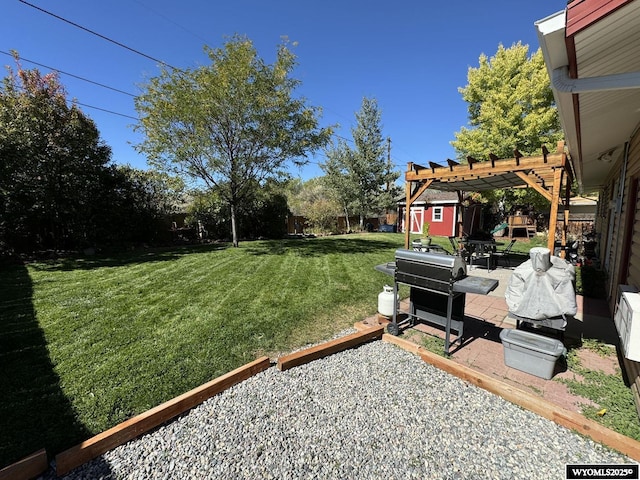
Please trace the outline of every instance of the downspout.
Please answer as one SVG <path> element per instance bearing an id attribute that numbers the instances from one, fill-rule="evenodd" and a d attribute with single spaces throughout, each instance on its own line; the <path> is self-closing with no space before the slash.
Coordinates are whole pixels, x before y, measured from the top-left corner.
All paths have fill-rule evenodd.
<path id="1" fill-rule="evenodd" d="M 567 65 L 553 70 L 551 81 L 553 88 L 560 92 L 576 94 L 588 92 L 614 90 L 633 89 L 640 88 L 640 72 L 632 72 L 608 75 L 598 77 L 576 78 L 570 78 Z"/>

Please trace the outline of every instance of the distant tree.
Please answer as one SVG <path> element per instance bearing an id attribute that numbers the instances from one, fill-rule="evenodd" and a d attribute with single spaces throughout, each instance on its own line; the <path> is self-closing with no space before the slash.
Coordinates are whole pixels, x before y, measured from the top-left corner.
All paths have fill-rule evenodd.
<path id="1" fill-rule="evenodd" d="M 261 185 L 256 183 L 253 193 L 242 206 L 239 213 L 239 219 L 240 231 L 244 237 L 253 238 L 281 238 L 286 234 L 287 218 L 290 212 L 288 207 L 286 194 L 282 183 L 274 180 L 268 180 Z"/>
<path id="2" fill-rule="evenodd" d="M 344 140 L 339 139 L 337 145 L 327 150 L 327 158 L 325 162 L 320 165 L 325 174 L 324 179 L 324 184 L 333 190 L 333 196 L 337 202 L 345 218 L 347 231 L 351 231 L 350 218 L 352 211 L 358 211 L 356 200 L 358 195 L 358 186 L 355 181 L 355 177 L 351 175 L 348 166 L 352 163 L 351 158 L 353 155 L 352 151 Z"/>
<path id="3" fill-rule="evenodd" d="M 293 201 L 299 210 L 299 214 L 305 217 L 313 229 L 322 233 L 326 233 L 337 230 L 337 220 L 341 213 L 342 209 L 339 201 L 335 194 L 335 191 L 326 184 L 325 177 L 317 177 L 303 182 L 296 196 Z"/>
<path id="4" fill-rule="evenodd" d="M 187 206 L 187 216 L 184 222 L 189 225 L 196 225 L 198 221 L 201 221 L 208 233 L 208 237 L 214 239 L 228 239 L 231 230 L 230 223 L 230 212 L 226 203 L 215 190 L 199 190 L 197 189 L 190 192 L 190 200 Z"/>
<path id="5" fill-rule="evenodd" d="M 262 184 L 267 178 L 281 176 L 283 167 L 287 161 L 302 163 L 308 153 L 325 145 L 330 137 L 330 129 L 318 127 L 319 109 L 307 105 L 305 98 L 294 97 L 294 91 L 301 82 L 289 76 L 296 65 L 295 57 L 284 41 L 278 48 L 276 61 L 270 66 L 259 58 L 251 41 L 236 35 L 220 49 L 205 48 L 212 65 L 181 71 L 164 68 L 159 76 L 151 79 L 144 87 L 144 93 L 134 101 L 141 118 L 137 128 L 147 137 L 137 148 L 148 155 L 151 164 L 159 169 L 204 182 L 207 188 L 216 190 L 229 207 L 230 211 L 233 246 L 239 245 L 236 218 L 239 207 L 251 196 L 257 182 Z"/>
<path id="6" fill-rule="evenodd" d="M 76 248 L 91 242 L 93 201 L 99 186 L 100 174 L 110 159 L 110 150 L 101 139 L 94 123 L 74 103 L 68 104 L 66 93 L 55 72 L 42 76 L 37 69 L 29 70 L 21 69 L 16 53 L 17 72 L 10 68 L 0 87 L 0 237 L 5 249 L 14 248 L 23 250 Z"/>
<path id="7" fill-rule="evenodd" d="M 286 223 L 289 212 L 286 194 L 279 182 L 267 181 L 262 185 L 255 183 L 252 193 L 236 211 L 238 235 L 242 238 L 282 238 L 286 232 Z M 218 194 L 217 190 L 196 190 L 191 193 L 191 200 L 187 208 L 188 214 L 185 222 L 194 226 L 199 220 L 204 225 L 210 238 L 223 239 L 229 238 L 231 218 L 226 203 Z"/>
<path id="8" fill-rule="evenodd" d="M 119 165 L 105 169 L 101 176 L 101 191 L 97 191 L 93 201 L 96 230 L 94 235 L 99 245 L 114 248 L 142 244 L 163 244 L 169 241 L 170 215 L 176 213 L 184 201 L 184 183 L 178 178 L 152 170 L 140 170 L 127 165 Z"/>
<path id="9" fill-rule="evenodd" d="M 382 135 L 381 114 L 375 100 L 364 97 L 360 111 L 356 113 L 356 127 L 351 129 L 355 148 L 351 148 L 342 138 L 335 146 L 327 150 L 327 161 L 321 165 L 330 186 L 336 190 L 340 202 L 347 218 L 349 217 L 349 209 L 354 208 L 360 218 L 360 228 L 364 229 L 365 218 L 372 213 L 378 213 L 393 206 L 397 190 L 395 182 L 399 177 L 399 173 L 390 170 L 385 153 L 385 142 Z M 389 184 L 390 190 L 386 189 Z"/>
<path id="10" fill-rule="evenodd" d="M 304 212 L 301 203 L 301 199 L 300 195 L 303 189 L 304 181 L 300 178 L 289 178 L 284 185 L 284 193 L 287 199 L 287 204 L 291 214 L 295 216 L 303 216 Z"/>
<path id="11" fill-rule="evenodd" d="M 479 58 L 479 66 L 468 68 L 468 86 L 458 89 L 468 104 L 469 128 L 464 127 L 455 134 L 455 140 L 451 142 L 456 151 L 458 158 L 464 162 L 467 156 L 486 161 L 490 152 L 503 159 L 513 157 L 513 150 L 517 149 L 525 155 L 540 154 L 543 144 L 551 150 L 563 136 L 544 60 L 540 49 L 529 57 L 528 52 L 529 47 L 518 42 L 508 49 L 500 45 L 495 55 L 490 58 L 483 54 Z M 515 204 L 536 204 L 540 207 L 545 201 L 539 194 L 531 189 L 511 189 L 485 193 L 484 197 L 495 202 L 499 201 L 508 207 Z"/>

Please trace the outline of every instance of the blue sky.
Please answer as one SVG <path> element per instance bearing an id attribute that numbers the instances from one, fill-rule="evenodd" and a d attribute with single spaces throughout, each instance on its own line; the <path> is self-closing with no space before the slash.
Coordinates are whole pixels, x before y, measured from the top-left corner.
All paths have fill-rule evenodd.
<path id="1" fill-rule="evenodd" d="M 335 133 L 349 139 L 363 97 L 375 98 L 382 113 L 383 135 L 391 138 L 391 157 L 397 171 L 405 172 L 407 163 L 441 162 L 456 155 L 450 144 L 455 132 L 468 123 L 467 107 L 457 88 L 466 86 L 468 67 L 477 67 L 480 54 L 494 55 L 500 43 L 507 47 L 519 41 L 529 46 L 530 54 L 539 48 L 534 22 L 565 8 L 566 0 L 520 2 L 511 0 L 430 2 L 422 0 L 401 1 L 353 0 L 315 2 L 300 0 L 181 0 L 113 0 L 104 2 L 28 0 L 29 3 L 172 66 L 186 68 L 208 63 L 201 46 L 221 47 L 228 36 L 238 33 L 251 38 L 262 58 L 271 63 L 282 35 L 299 44 L 294 48 L 299 64 L 293 75 L 303 82 L 298 91 L 311 105 L 323 107 L 322 125 L 340 124 Z M 0 51 L 17 50 L 22 58 L 135 95 L 140 92 L 139 85 L 159 72 L 156 62 L 93 35 L 18 0 L 4 0 L 0 20 Z M 85 106 L 80 107 L 95 121 L 104 141 L 113 149 L 113 161 L 147 169 L 146 162 L 131 146 L 143 140 L 131 127 L 136 116 L 132 96 L 60 74 L 69 95 Z M 324 159 L 321 153 L 314 156 L 308 166 L 290 169 L 292 174 L 306 179 L 322 174 L 317 164 Z M 10 57 L 0 53 L 1 65 L 14 65 Z M 23 67 L 50 71 L 23 60 Z M 98 107 L 114 114 L 88 107 Z"/>

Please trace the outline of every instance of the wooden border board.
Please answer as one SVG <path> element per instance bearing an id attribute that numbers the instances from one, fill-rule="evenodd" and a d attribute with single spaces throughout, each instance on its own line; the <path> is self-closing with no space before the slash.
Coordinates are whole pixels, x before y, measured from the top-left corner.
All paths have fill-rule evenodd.
<path id="1" fill-rule="evenodd" d="M 60 476 L 104 453 L 141 435 L 200 404 L 209 398 L 267 369 L 271 366 L 270 359 L 265 356 L 230 372 L 128 420 L 77 445 L 61 453 L 56 456 L 56 474 Z"/>
<path id="2" fill-rule="evenodd" d="M 48 468 L 48 460 L 45 448 L 34 453 L 0 470 L 0 480 L 27 480 L 32 479 L 44 473 Z"/>
<path id="3" fill-rule="evenodd" d="M 278 358 L 277 365 L 278 370 L 283 371 L 313 361 L 367 342 L 382 337 L 385 328 L 381 326 L 376 327 L 374 326 L 319 345 Z"/>
<path id="4" fill-rule="evenodd" d="M 640 462 L 640 442 L 607 428 L 596 422 L 586 418 L 578 413 L 569 410 L 554 404 L 467 367 L 433 353 L 411 342 L 389 334 L 384 334 L 382 340 L 396 345 L 406 350 L 419 355 L 424 361 L 438 368 L 499 396 L 558 424 L 575 431 L 622 453 L 635 460 Z"/>

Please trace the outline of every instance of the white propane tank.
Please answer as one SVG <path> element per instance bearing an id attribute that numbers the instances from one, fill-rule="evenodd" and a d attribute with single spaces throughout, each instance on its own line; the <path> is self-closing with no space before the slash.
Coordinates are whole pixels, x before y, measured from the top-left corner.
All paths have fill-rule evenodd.
<path id="1" fill-rule="evenodd" d="M 378 312 L 382 315 L 388 317 L 392 317 L 394 313 L 394 301 L 393 286 L 385 285 L 382 292 L 378 296 Z"/>

